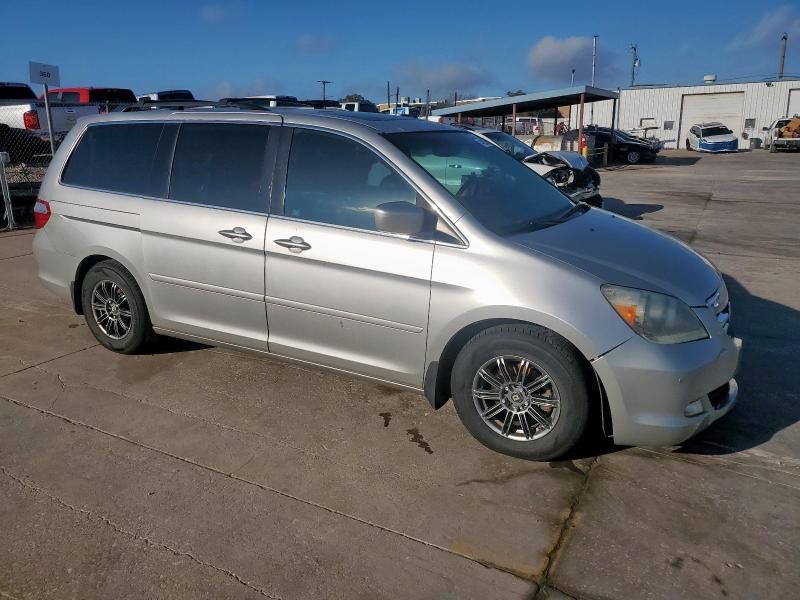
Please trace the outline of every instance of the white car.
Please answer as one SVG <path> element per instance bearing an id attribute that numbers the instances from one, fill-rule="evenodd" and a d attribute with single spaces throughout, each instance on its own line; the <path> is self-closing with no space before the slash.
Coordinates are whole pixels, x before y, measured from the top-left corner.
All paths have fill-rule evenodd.
<path id="1" fill-rule="evenodd" d="M 800 138 L 784 137 L 780 130 L 794 120 L 800 118 L 796 115 L 793 117 L 785 117 L 775 120 L 769 127 L 765 127 L 761 130 L 764 132 L 763 146 L 772 153 L 776 152 L 779 149 L 800 149 Z"/>
<path id="2" fill-rule="evenodd" d="M 499 147 L 504 151 L 527 166 L 577 202 L 584 202 L 602 209 L 604 201 L 599 193 L 600 176 L 579 153 L 568 151 L 548 151 L 538 152 L 517 138 L 507 133 L 492 129 L 466 126 L 464 128 L 487 141 Z"/>
<path id="3" fill-rule="evenodd" d="M 685 142 L 685 146 L 687 150 L 710 152 L 738 152 L 738 138 L 730 129 L 720 122 L 710 122 L 693 125 L 688 132 Z"/>

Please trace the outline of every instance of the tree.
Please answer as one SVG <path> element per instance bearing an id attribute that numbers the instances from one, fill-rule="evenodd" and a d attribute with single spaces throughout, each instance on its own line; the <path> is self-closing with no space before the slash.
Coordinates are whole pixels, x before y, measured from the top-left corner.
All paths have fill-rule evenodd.
<path id="1" fill-rule="evenodd" d="M 356 102 L 360 103 L 365 102 L 369 101 L 361 95 L 356 93 L 351 93 L 344 97 L 340 102 Z"/>

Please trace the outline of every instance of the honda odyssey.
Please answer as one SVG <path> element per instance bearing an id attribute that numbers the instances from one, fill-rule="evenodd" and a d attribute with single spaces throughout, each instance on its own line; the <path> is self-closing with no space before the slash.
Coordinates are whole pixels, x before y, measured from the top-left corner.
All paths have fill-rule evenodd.
<path id="1" fill-rule="evenodd" d="M 100 115 L 83 120 L 68 134 L 49 167 L 34 211 L 38 229 L 33 244 L 41 281 L 75 308 L 104 347 L 123 354 L 142 351 L 156 334 L 253 351 L 327 367 L 422 392 L 436 409 L 452 398 L 464 426 L 484 445 L 513 456 L 542 460 L 561 456 L 582 437 L 592 412 L 600 416 L 605 433 L 622 445 L 670 445 L 682 442 L 728 412 L 736 401 L 740 340 L 727 335 L 730 307 L 724 280 L 713 265 L 681 242 L 621 217 L 574 201 L 489 141 L 465 131 L 427 121 L 362 112 L 277 108 L 263 111 L 228 107 Z"/>

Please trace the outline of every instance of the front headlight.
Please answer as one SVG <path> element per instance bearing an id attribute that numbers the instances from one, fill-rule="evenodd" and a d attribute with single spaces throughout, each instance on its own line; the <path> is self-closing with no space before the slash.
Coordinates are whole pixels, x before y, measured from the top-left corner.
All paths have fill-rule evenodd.
<path id="1" fill-rule="evenodd" d="M 686 304 L 673 296 L 637 289 L 606 284 L 601 287 L 602 293 L 620 317 L 638 334 L 648 340 L 661 344 L 672 344 L 693 341 L 708 338 L 708 333 L 694 311 Z"/>

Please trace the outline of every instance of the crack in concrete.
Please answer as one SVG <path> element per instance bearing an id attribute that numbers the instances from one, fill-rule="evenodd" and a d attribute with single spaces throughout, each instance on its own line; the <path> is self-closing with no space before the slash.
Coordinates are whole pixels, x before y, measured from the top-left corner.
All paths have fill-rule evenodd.
<path id="1" fill-rule="evenodd" d="M 9 260 L 32 255 L 32 253 L 25 253 L 23 254 L 0 258 L 0 261 L 7 260 Z"/>
<path id="2" fill-rule="evenodd" d="M 539 585 L 539 591 L 533 600 L 542 600 L 546 597 L 541 595 L 547 586 L 560 591 L 551 580 L 551 575 L 552 569 L 560 557 L 561 550 L 567 538 L 574 521 L 578 506 L 588 490 L 591 476 L 595 468 L 599 464 L 600 456 L 593 458 L 588 467 L 585 473 L 583 482 L 581 486 L 570 504 L 567 515 L 562 523 L 556 540 L 551 549 L 546 555 L 546 564 L 542 574 L 541 581 Z"/>
<path id="3" fill-rule="evenodd" d="M 525 581 L 537 583 L 532 576 L 501 565 L 489 563 L 478 558 L 451 549 L 392 528 L 325 505 L 258 482 L 233 473 L 229 473 L 212 466 L 136 441 L 120 434 L 114 433 L 84 422 L 4 396 L 0 395 L 0 399 L 63 421 L 73 425 L 79 426 L 153 452 L 169 457 L 210 472 L 260 489 L 315 508 L 320 509 L 332 514 L 382 531 L 448 554 L 465 559 L 482 566 L 504 572 Z"/>
<path id="4" fill-rule="evenodd" d="M 86 382 L 74 383 L 66 383 L 58 372 L 52 371 L 42 368 L 38 365 L 34 365 L 34 367 L 49 375 L 56 375 L 63 389 L 72 388 L 84 388 L 113 395 L 130 400 L 146 406 L 167 412 L 175 416 L 191 419 L 226 430 L 244 435 L 256 437 L 316 458 L 323 458 L 319 454 L 307 449 L 299 447 L 289 443 L 258 432 L 241 429 L 234 426 L 222 423 L 191 413 L 178 410 L 148 401 L 137 396 L 92 385 Z"/>
<path id="5" fill-rule="evenodd" d="M 190 552 L 184 550 L 180 550 L 169 545 L 138 534 L 119 525 L 104 515 L 71 504 L 41 487 L 35 485 L 12 473 L 2 465 L 0 465 L 0 472 L 13 481 L 20 487 L 28 491 L 42 495 L 61 507 L 83 515 L 89 520 L 99 521 L 116 532 L 148 545 L 170 552 L 177 556 L 183 556 L 200 565 L 210 568 L 231 578 L 241 584 L 267 598 L 274 600 L 282 600 L 279 596 L 273 595 L 259 586 L 247 581 L 232 571 L 215 565 L 199 558 Z"/>
<path id="6" fill-rule="evenodd" d="M 35 364 L 28 365 L 22 368 L 12 372 L 0 375 L 0 380 L 31 369 L 40 367 L 42 365 L 47 364 L 66 357 L 74 355 L 94 347 L 99 346 L 99 343 L 95 343 L 90 345 L 55 357 Z M 19 361 L 24 364 L 22 360 Z"/>

